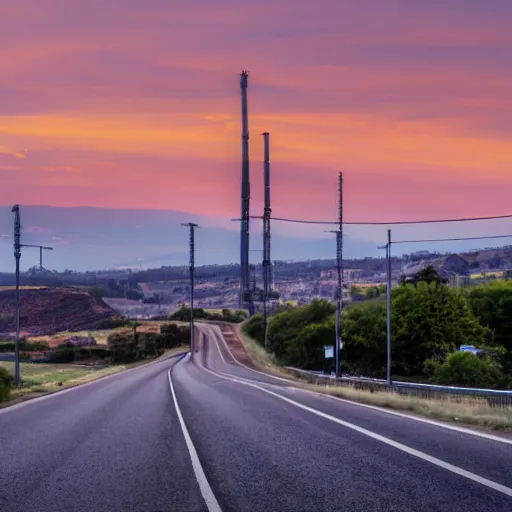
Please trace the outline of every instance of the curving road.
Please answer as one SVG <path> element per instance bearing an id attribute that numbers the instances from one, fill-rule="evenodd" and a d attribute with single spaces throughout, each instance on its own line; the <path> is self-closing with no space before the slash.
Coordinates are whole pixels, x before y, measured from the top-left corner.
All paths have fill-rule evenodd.
<path id="1" fill-rule="evenodd" d="M 205 339 L 197 353 L 181 358 L 171 358 L 77 388 L 0 411 L 0 511 L 19 512 L 75 511 L 120 512 L 208 511 L 213 512 L 306 511 L 488 511 L 512 511 L 512 440 L 475 433 L 347 402 L 294 388 L 292 383 L 250 370 L 234 361 L 218 326 L 200 325 Z"/>

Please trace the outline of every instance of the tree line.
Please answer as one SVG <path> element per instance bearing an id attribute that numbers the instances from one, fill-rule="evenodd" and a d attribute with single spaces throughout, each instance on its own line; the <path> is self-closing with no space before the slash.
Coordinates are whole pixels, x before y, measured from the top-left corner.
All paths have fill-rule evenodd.
<path id="1" fill-rule="evenodd" d="M 392 374 L 394 378 L 452 385 L 495 388 L 512 388 L 512 281 L 497 281 L 474 287 L 470 290 L 459 290 L 448 286 L 429 268 L 427 280 L 417 279 L 410 283 L 402 283 L 392 291 L 391 304 L 392 339 Z M 280 364 L 318 370 L 324 367 L 324 345 L 334 345 L 335 335 L 334 304 L 324 300 L 316 300 L 307 305 L 283 311 L 270 318 L 268 330 L 269 349 Z M 386 305 L 383 297 L 350 305 L 344 309 L 342 319 L 342 335 L 343 347 L 340 354 L 340 370 L 348 374 L 382 378 L 386 376 Z M 246 333 L 262 343 L 264 339 L 261 315 L 255 315 L 244 326 Z M 480 349 L 478 356 L 470 352 L 459 352 L 460 345 L 472 345 Z"/>

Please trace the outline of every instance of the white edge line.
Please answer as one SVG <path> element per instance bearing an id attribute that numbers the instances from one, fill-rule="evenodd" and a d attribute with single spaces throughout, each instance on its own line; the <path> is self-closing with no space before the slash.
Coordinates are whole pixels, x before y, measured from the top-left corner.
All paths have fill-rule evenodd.
<path id="1" fill-rule="evenodd" d="M 479 437 L 490 440 L 512 445 L 512 440 L 483 432 L 441 422 L 424 418 L 413 416 L 381 407 L 362 403 L 334 396 L 327 393 L 322 393 L 317 391 L 307 390 L 296 386 L 298 382 L 278 377 L 256 370 L 252 369 L 241 363 L 236 359 L 230 350 L 221 332 L 221 337 L 235 362 L 241 366 L 251 371 L 276 379 L 291 383 L 295 385 L 295 389 L 305 392 L 343 402 L 344 403 L 374 410 L 395 416 L 424 423 L 454 431 Z"/>
<path id="2" fill-rule="evenodd" d="M 197 453 L 185 423 L 180 409 L 178 403 L 171 376 L 171 371 L 169 368 L 168 375 L 169 383 L 175 407 L 191 460 L 196 479 L 200 488 L 201 493 L 205 502 L 209 512 L 222 512 L 204 472 Z"/>
<path id="3" fill-rule="evenodd" d="M 66 394 L 101 382 L 105 382 L 119 376 L 124 375 L 156 363 L 160 363 L 176 357 L 183 357 L 183 353 L 177 353 L 179 354 L 171 355 L 162 359 L 159 358 L 144 364 L 101 377 L 97 379 L 80 384 L 75 385 L 69 388 L 48 393 L 42 396 L 29 399 L 19 403 L 11 405 L 7 405 L 0 409 L 0 415 L 16 410 L 23 407 Z"/>
<path id="4" fill-rule="evenodd" d="M 501 437 L 491 434 L 453 425 L 424 418 L 418 417 L 372 405 L 353 401 L 339 397 L 330 394 L 296 388 L 296 389 L 322 397 L 365 408 L 385 413 L 391 415 L 439 427 L 461 433 L 472 435 L 486 439 L 512 445 L 512 439 Z"/>
<path id="5" fill-rule="evenodd" d="M 468 471 L 437 458 L 381 435 L 351 423 L 345 421 L 302 404 L 245 380 L 240 380 L 237 378 L 227 377 L 227 379 L 244 384 L 262 391 L 299 408 L 345 427 L 353 430 L 425 461 L 458 475 L 502 493 L 512 498 L 512 489 L 503 485 Z M 215 375 L 217 373 L 205 368 L 205 370 Z"/>
<path id="6" fill-rule="evenodd" d="M 214 325 L 214 327 L 217 327 L 220 332 L 215 333 L 220 335 L 220 337 L 223 343 L 226 347 L 231 356 L 235 362 L 235 363 L 244 368 L 252 372 L 274 379 L 295 384 L 297 382 L 290 379 L 287 379 L 257 370 L 251 368 L 242 363 L 236 359 L 228 345 L 221 330 L 219 326 Z"/>

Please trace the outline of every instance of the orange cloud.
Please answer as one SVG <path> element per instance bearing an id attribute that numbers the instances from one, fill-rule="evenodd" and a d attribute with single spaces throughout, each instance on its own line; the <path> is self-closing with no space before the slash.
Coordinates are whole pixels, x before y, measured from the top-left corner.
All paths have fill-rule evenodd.
<path id="1" fill-rule="evenodd" d="M 0 156 L 6 156 L 15 158 L 20 159 L 25 159 L 26 157 L 26 152 L 12 150 L 8 148 L 0 146 Z"/>

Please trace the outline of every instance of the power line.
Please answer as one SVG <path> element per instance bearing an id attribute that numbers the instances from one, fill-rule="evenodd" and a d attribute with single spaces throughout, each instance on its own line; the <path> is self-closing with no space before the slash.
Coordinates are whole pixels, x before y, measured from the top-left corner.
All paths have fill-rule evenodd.
<path id="1" fill-rule="evenodd" d="M 429 242 L 459 241 L 472 240 L 495 239 L 508 238 L 512 238 L 512 235 L 496 235 L 494 236 L 470 237 L 453 238 L 437 239 L 408 240 L 392 241 L 393 244 L 416 243 Z"/>
<path id="2" fill-rule="evenodd" d="M 442 223 L 475 221 L 491 220 L 512 218 L 512 214 L 508 214 L 506 215 L 479 217 L 473 217 L 449 219 L 422 220 L 412 221 L 374 221 L 370 222 L 356 221 L 345 221 L 344 225 L 394 225 L 417 224 Z M 278 221 L 282 222 L 306 224 L 331 225 L 338 225 L 338 221 L 324 221 L 308 220 L 272 217 L 272 221 Z M 262 219 L 262 216 L 250 216 L 251 219 Z M 240 219 L 231 219 L 234 221 L 240 221 Z"/>

